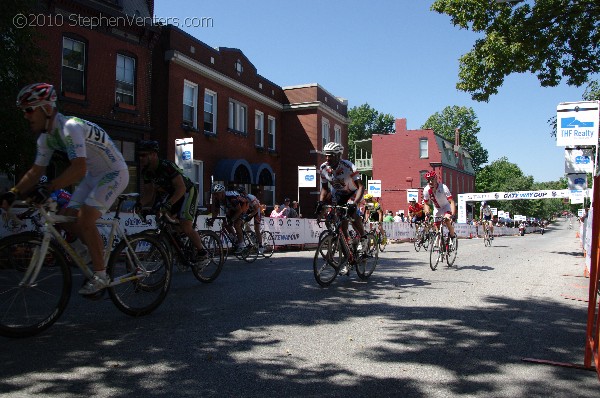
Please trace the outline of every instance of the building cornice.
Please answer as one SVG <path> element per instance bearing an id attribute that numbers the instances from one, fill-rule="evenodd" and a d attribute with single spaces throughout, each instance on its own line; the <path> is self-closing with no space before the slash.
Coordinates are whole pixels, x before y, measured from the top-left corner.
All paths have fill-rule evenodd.
<path id="1" fill-rule="evenodd" d="M 206 77 L 238 92 L 248 97 L 280 111 L 284 110 L 284 105 L 279 102 L 274 100 L 231 78 L 207 66 L 202 64 L 175 50 L 169 50 L 165 52 L 165 60 L 168 62 L 173 62 Z"/>
<path id="2" fill-rule="evenodd" d="M 343 123 L 349 124 L 349 119 L 341 114 L 337 112 L 325 104 L 319 101 L 314 101 L 310 102 L 306 102 L 289 104 L 283 104 L 283 111 L 293 111 L 311 109 L 319 109 L 333 117 L 339 120 Z"/>

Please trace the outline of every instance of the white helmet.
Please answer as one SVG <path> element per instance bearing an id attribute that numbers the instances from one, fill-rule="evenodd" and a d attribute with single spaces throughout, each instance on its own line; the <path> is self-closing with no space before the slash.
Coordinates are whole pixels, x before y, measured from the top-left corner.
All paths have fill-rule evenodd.
<path id="1" fill-rule="evenodd" d="M 330 155 L 335 154 L 341 155 L 344 151 L 344 147 L 341 145 L 335 142 L 329 142 L 324 146 L 323 150 L 326 155 Z"/>
<path id="2" fill-rule="evenodd" d="M 217 183 L 213 185 L 212 190 L 213 193 L 221 192 L 225 192 L 225 187 L 221 184 Z"/>

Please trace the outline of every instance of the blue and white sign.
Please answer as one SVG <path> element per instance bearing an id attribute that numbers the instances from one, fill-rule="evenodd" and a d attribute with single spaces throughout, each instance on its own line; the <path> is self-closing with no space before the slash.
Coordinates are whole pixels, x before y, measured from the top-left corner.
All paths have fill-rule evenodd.
<path id="1" fill-rule="evenodd" d="M 571 174 L 567 175 L 568 183 L 568 189 L 571 190 L 575 190 L 579 191 L 586 190 L 587 188 L 587 177 L 585 173 L 580 173 L 582 174 Z"/>
<path id="2" fill-rule="evenodd" d="M 593 153 L 591 149 L 587 149 L 565 148 L 565 174 L 578 173 L 593 173 Z"/>
<path id="3" fill-rule="evenodd" d="M 177 166 L 181 168 L 184 172 L 186 176 L 192 178 L 193 162 L 193 138 L 187 138 L 183 139 L 175 139 L 175 162 Z"/>
<path id="4" fill-rule="evenodd" d="M 298 187 L 316 187 L 317 182 L 316 175 L 316 166 L 298 166 Z"/>
<path id="5" fill-rule="evenodd" d="M 585 145 L 596 146 L 598 142 L 598 124 L 600 115 L 598 101 L 582 101 L 578 102 L 560 103 L 557 108 L 557 146 L 572 146 Z"/>
<path id="6" fill-rule="evenodd" d="M 367 193 L 371 194 L 375 197 L 381 197 L 381 180 L 368 180 L 368 186 Z"/>
<path id="7" fill-rule="evenodd" d="M 417 189 L 407 189 L 407 201 L 410 202 L 412 198 L 413 199 L 415 199 L 419 204 L 419 196 L 418 194 L 419 190 Z"/>

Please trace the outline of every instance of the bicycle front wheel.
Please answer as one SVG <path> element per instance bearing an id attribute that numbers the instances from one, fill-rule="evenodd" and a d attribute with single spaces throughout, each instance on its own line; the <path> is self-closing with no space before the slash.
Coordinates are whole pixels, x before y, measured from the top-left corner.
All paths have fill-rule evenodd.
<path id="1" fill-rule="evenodd" d="M 212 231 L 208 230 L 197 231 L 200 235 L 202 242 L 203 249 L 207 253 L 200 253 L 196 261 L 192 266 L 192 271 L 195 277 L 200 281 L 205 283 L 209 283 L 215 280 L 219 275 L 222 269 L 224 261 L 223 253 L 223 249 L 218 235 Z"/>
<path id="2" fill-rule="evenodd" d="M 34 281 L 25 277 L 39 256 L 43 237 L 37 233 L 27 232 L 21 234 L 10 236 L 0 240 L 0 335 L 15 338 L 32 336 L 41 332 L 50 327 L 61 316 L 69 301 L 71 290 L 71 273 L 60 246 L 54 242 L 50 243 L 39 273 Z"/>
<path id="3" fill-rule="evenodd" d="M 129 245 L 123 238 L 112 252 L 107 267 L 107 272 L 111 281 L 111 285 L 108 290 L 111 299 L 117 308 L 126 314 L 132 316 L 141 316 L 149 314 L 157 308 L 164 300 L 170 287 L 172 270 L 172 265 L 162 243 L 153 235 L 143 232 L 127 237 Z"/>
<path id="4" fill-rule="evenodd" d="M 359 278 L 365 280 L 369 278 L 374 271 L 377 265 L 378 260 L 379 246 L 376 236 L 373 232 L 369 232 L 366 237 L 367 243 L 367 247 L 357 254 L 358 257 L 356 267 L 357 274 Z"/>
<path id="5" fill-rule="evenodd" d="M 420 231 L 415 235 L 414 242 L 414 247 L 416 252 L 419 252 L 421 247 L 423 244 L 423 236 L 422 231 Z"/>
<path id="6" fill-rule="evenodd" d="M 435 271 L 439 262 L 443 259 L 443 249 L 442 244 L 443 244 L 441 235 L 438 233 L 431 238 L 430 247 L 430 268 Z"/>
<path id="7" fill-rule="evenodd" d="M 275 245 L 274 238 L 273 234 L 269 231 L 262 231 L 262 242 L 264 251 L 263 252 L 263 256 L 266 258 L 270 258 L 273 254 Z"/>
<path id="8" fill-rule="evenodd" d="M 247 247 L 241 251 L 240 257 L 245 261 L 249 263 L 253 262 L 257 259 L 258 255 L 258 247 L 256 235 L 253 231 L 244 231 L 243 233 L 244 241 Z"/>
<path id="9" fill-rule="evenodd" d="M 342 252 L 339 246 L 339 240 L 337 236 L 330 232 L 328 232 L 321 236 L 315 254 L 313 262 L 313 270 L 315 279 L 321 287 L 325 287 L 329 286 L 334 281 L 338 274 L 342 261 L 344 260 Z"/>

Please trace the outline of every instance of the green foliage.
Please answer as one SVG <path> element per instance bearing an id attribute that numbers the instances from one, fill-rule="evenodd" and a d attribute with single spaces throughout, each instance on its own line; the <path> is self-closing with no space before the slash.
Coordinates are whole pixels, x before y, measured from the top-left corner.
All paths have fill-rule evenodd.
<path id="1" fill-rule="evenodd" d="M 556 87 L 564 77 L 569 85 L 580 86 L 586 83 L 589 77 L 600 71 L 600 2 L 596 0 L 545 0 L 525 1 L 521 0 L 499 3 L 494 0 L 437 0 L 431 5 L 431 10 L 450 16 L 454 26 L 484 34 L 483 38 L 476 40 L 472 50 L 460 58 L 460 64 L 458 89 L 470 93 L 473 99 L 479 101 L 488 101 L 490 96 L 496 94 L 503 83 L 506 76 L 513 73 L 536 73 L 542 87 Z"/>
<path id="2" fill-rule="evenodd" d="M 350 161 L 354 161 L 354 150 L 355 146 L 354 142 L 357 141 L 371 138 L 372 134 L 390 134 L 395 132 L 395 127 L 394 125 L 395 119 L 392 115 L 379 113 L 379 112 L 366 103 L 349 109 L 348 114 L 350 121 L 348 128 L 349 156 Z"/>
<path id="3" fill-rule="evenodd" d="M 455 138 L 455 129 L 460 127 L 460 144 L 468 151 L 472 158 L 472 163 L 476 173 L 488 160 L 488 151 L 483 148 L 477 137 L 480 130 L 477 117 L 473 109 L 466 107 L 453 106 L 444 108 L 441 113 L 436 113 L 428 118 L 424 125 L 420 128 L 427 129 L 433 129 L 435 133 L 453 142 Z"/>
<path id="4" fill-rule="evenodd" d="M 2 4 L 3 11 L 0 15 L 0 39 L 3 43 L 0 47 L 0 107 L 0 119 L 2 123 L 0 127 L 0 173 L 6 173 L 12 176 L 24 167 L 31 165 L 35 151 L 35 140 L 32 134 L 28 134 L 28 126 L 21 111 L 15 106 L 16 96 L 22 86 L 42 79 L 45 68 L 40 61 L 40 51 L 35 44 L 36 34 L 30 27 L 16 28 L 13 23 L 13 18 L 20 13 L 28 16 L 36 2 L 31 0 L 4 0 Z"/>

